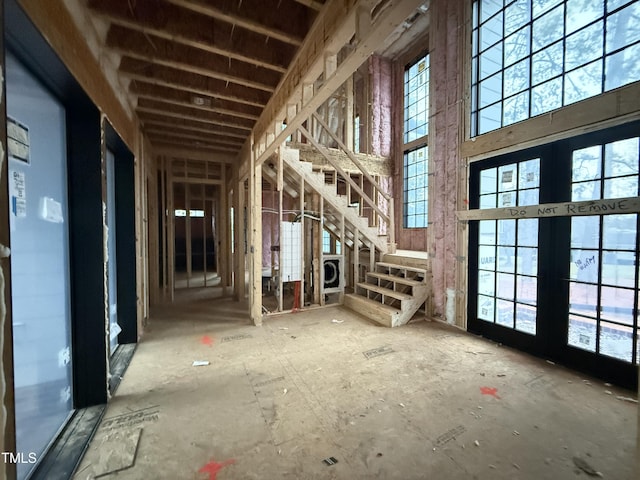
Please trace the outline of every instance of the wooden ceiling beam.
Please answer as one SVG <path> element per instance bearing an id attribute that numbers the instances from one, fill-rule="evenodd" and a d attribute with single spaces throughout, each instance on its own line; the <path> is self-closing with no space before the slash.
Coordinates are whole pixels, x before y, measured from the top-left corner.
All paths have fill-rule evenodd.
<path id="1" fill-rule="evenodd" d="M 152 146 L 155 155 L 161 155 L 173 159 L 204 161 L 213 164 L 219 163 L 222 164 L 227 164 L 234 163 L 236 159 L 235 155 L 226 153 L 209 153 L 189 148 L 180 148 L 170 145 L 162 145 L 162 141 L 157 144 Z"/>
<path id="2" fill-rule="evenodd" d="M 155 100 L 139 98 L 136 109 L 141 112 L 156 113 L 170 117 L 189 119 L 211 124 L 225 126 L 232 128 L 238 131 L 250 131 L 255 122 L 249 120 L 232 117 L 215 113 L 201 111 L 187 107 L 179 106 Z"/>
<path id="3" fill-rule="evenodd" d="M 142 33 L 113 24 L 108 31 L 106 42 L 107 46 L 128 57 L 205 76 L 267 92 L 273 92 L 282 76 L 277 72 L 238 61 L 230 62 L 228 58 L 199 49 L 175 43 L 159 37 Z"/>
<path id="4" fill-rule="evenodd" d="M 197 109 L 253 120 L 257 120 L 260 111 L 257 108 L 217 99 L 212 97 L 195 95 L 188 92 L 134 80 L 130 83 L 129 90 L 139 98 L 158 100 L 177 105 L 186 106 Z"/>
<path id="5" fill-rule="evenodd" d="M 151 143 L 155 145 L 162 146 L 186 147 L 198 151 L 226 153 L 236 153 L 240 150 L 237 148 L 216 146 L 214 144 L 198 143 L 191 140 L 185 140 L 173 139 L 162 136 L 147 135 Z"/>
<path id="6" fill-rule="evenodd" d="M 151 135 L 161 135 L 167 138 L 171 137 L 176 138 L 200 141 L 204 142 L 208 141 L 212 144 L 240 148 L 243 144 L 238 140 L 234 141 L 233 139 L 208 135 L 202 133 L 198 134 L 193 132 L 185 131 L 174 129 L 163 128 L 155 126 L 144 127 L 143 131 Z"/>
<path id="7" fill-rule="evenodd" d="M 321 9 L 324 5 L 320 2 L 316 0 L 295 0 L 296 2 L 313 9 L 317 11 L 321 10 Z"/>
<path id="8" fill-rule="evenodd" d="M 215 5 L 203 0 L 166 0 L 170 3 L 193 11 L 237 26 L 295 46 L 300 46 L 303 40 L 304 35 L 297 32 L 295 34 L 273 25 L 266 25 L 265 13 L 270 9 L 274 10 L 272 5 L 263 1 L 261 3 L 261 8 L 255 9 L 247 8 L 246 4 L 242 10 L 229 8 L 229 2 L 216 2 Z M 295 26 L 297 22 L 289 22 L 289 26 Z M 252 18 L 247 16 L 252 13 Z M 232 5 L 236 5 L 235 1 Z"/>
<path id="9" fill-rule="evenodd" d="M 264 107 L 270 96 L 268 92 L 228 83 L 224 81 L 163 66 L 126 57 L 122 57 L 119 70 L 122 74 L 133 79 L 168 87 L 177 88 L 183 90 L 258 107 Z"/>
<path id="10" fill-rule="evenodd" d="M 113 23 L 180 43 L 245 62 L 284 73 L 295 53 L 296 47 L 276 40 L 269 40 L 273 43 L 272 48 L 265 48 L 265 37 L 242 28 L 242 33 L 234 32 L 234 27 L 228 23 L 218 21 L 186 9 L 159 2 L 137 2 L 133 3 L 129 0 L 88 0 L 88 6 L 95 12 Z"/>
<path id="11" fill-rule="evenodd" d="M 157 125 L 175 128 L 181 128 L 206 133 L 224 135 L 231 138 L 238 138 L 243 140 L 248 137 L 247 131 L 241 131 L 225 126 L 219 126 L 195 120 L 176 118 L 171 118 L 161 114 L 143 112 L 139 112 L 138 117 L 144 126 Z"/>

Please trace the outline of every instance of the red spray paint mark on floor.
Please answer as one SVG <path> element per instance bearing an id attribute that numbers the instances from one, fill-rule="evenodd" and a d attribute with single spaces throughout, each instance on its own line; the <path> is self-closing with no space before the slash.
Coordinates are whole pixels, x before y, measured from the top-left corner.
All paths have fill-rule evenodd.
<path id="1" fill-rule="evenodd" d="M 209 480 L 216 480 L 217 475 L 219 471 L 223 468 L 227 466 L 235 463 L 235 459 L 231 459 L 221 462 L 223 463 L 218 463 L 212 460 L 212 461 L 204 466 L 197 471 L 200 473 L 207 473 L 209 476 Z"/>
<path id="2" fill-rule="evenodd" d="M 214 339 L 206 335 L 201 338 L 201 343 L 205 345 L 212 346 Z"/>
<path id="3" fill-rule="evenodd" d="M 497 388 L 487 387 L 480 387 L 481 394 L 484 395 L 488 395 L 492 396 L 497 399 L 500 399 L 500 397 L 497 393 Z"/>

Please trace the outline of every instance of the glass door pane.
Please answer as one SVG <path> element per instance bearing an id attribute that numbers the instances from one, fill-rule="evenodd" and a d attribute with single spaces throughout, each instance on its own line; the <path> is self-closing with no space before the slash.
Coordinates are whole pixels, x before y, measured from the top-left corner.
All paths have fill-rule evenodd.
<path id="1" fill-rule="evenodd" d="M 69 252 L 67 202 L 66 137 L 65 110 L 11 54 L 6 56 L 9 152 L 11 263 L 16 429 L 18 452 L 35 453 L 39 459 L 72 410 L 71 348 L 70 339 Z M 17 465 L 18 479 L 25 479 L 33 465 L 22 463 Z"/>
<path id="2" fill-rule="evenodd" d="M 508 219 L 504 220 L 479 220 L 478 259 L 478 278 L 477 318 L 489 322 L 530 334 L 536 335 L 537 297 L 538 228 L 538 219 Z M 540 159 L 536 158 L 480 171 L 480 195 L 479 204 L 481 209 L 538 204 Z"/>
<path id="3" fill-rule="evenodd" d="M 117 282 L 116 251 L 116 196 L 115 173 L 115 155 L 109 150 L 107 150 L 107 217 L 108 233 L 107 237 L 108 257 L 107 265 L 108 271 L 108 293 L 109 315 L 109 324 L 110 354 L 113 354 L 118 345 L 118 334 L 122 331 L 118 323 L 117 300 Z"/>
<path id="4" fill-rule="evenodd" d="M 634 346 L 634 334 L 638 339 L 638 283 L 637 244 L 638 214 L 612 214 L 571 218 L 571 244 L 569 293 L 568 345 L 577 348 L 625 361 L 638 363 L 638 348 Z M 638 137 L 635 137 L 572 151 L 572 200 L 594 200 L 625 197 L 638 195 L 638 169 L 640 161 L 640 141 Z"/>

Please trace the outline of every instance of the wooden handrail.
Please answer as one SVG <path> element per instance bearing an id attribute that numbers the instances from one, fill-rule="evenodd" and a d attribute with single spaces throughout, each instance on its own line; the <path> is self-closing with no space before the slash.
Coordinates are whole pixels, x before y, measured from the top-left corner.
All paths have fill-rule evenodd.
<path id="1" fill-rule="evenodd" d="M 297 128 L 325 158 L 349 184 L 366 202 L 370 206 L 391 226 L 392 216 L 389 216 L 382 211 L 376 204 L 359 186 L 331 157 L 327 152 L 327 147 L 322 146 L 303 126 Z"/>
<path id="2" fill-rule="evenodd" d="M 369 173 L 365 169 L 357 158 L 342 141 L 329 127 L 315 111 L 312 115 L 316 120 L 329 134 L 332 138 L 349 158 L 363 174 L 366 179 L 378 190 L 387 201 L 390 199 L 390 195 L 383 191 L 381 187 Z"/>

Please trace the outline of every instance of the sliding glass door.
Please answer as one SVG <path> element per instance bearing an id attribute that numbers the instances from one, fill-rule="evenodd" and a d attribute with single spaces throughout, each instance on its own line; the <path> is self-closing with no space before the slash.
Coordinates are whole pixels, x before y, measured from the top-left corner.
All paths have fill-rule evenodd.
<path id="1" fill-rule="evenodd" d="M 15 398 L 17 450 L 26 456 L 31 453 L 39 458 L 67 419 L 72 409 L 72 394 L 68 217 L 67 210 L 67 171 L 65 109 L 11 54 L 6 55 L 9 174 L 12 300 Z M 34 465 L 21 462 L 18 466 L 18 479 L 24 479 Z"/>

